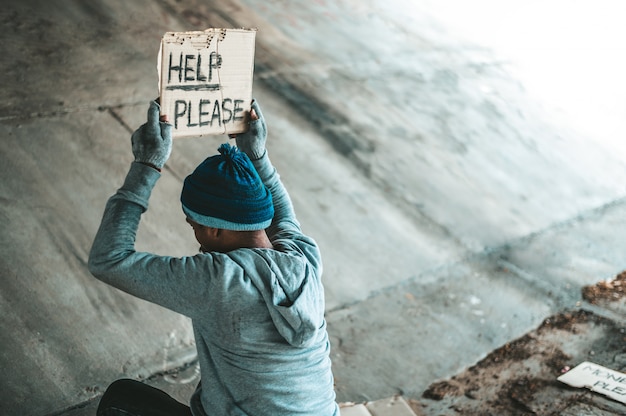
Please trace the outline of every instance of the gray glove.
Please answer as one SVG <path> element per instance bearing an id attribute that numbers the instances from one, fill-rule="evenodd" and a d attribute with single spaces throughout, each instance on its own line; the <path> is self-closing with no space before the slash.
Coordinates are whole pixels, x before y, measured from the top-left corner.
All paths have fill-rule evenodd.
<path id="1" fill-rule="evenodd" d="M 159 121 L 160 113 L 160 105 L 155 101 L 151 101 L 147 114 L 147 122 L 137 129 L 131 136 L 132 149 L 136 162 L 140 162 L 161 169 L 171 154 L 172 146 L 171 124 Z"/>
<path id="2" fill-rule="evenodd" d="M 258 118 L 250 121 L 249 129 L 247 132 L 236 135 L 236 144 L 239 149 L 245 153 L 252 161 L 257 160 L 263 157 L 265 153 L 265 146 L 267 135 L 267 127 L 259 106 L 257 102 L 254 99 L 251 105 L 251 114 L 253 109 Z"/>

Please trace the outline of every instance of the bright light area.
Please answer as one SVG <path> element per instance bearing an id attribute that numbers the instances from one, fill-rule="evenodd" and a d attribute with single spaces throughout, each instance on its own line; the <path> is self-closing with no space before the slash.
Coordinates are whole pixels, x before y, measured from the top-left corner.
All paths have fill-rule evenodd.
<path id="1" fill-rule="evenodd" d="M 403 13 L 419 21 L 425 13 L 435 16 L 448 31 L 470 42 L 493 49 L 498 57 L 511 63 L 513 74 L 531 95 L 573 127 L 595 140 L 626 156 L 626 23 L 626 0 L 531 0 L 523 1 L 501 0 L 426 0 L 418 2 L 402 0 Z"/>

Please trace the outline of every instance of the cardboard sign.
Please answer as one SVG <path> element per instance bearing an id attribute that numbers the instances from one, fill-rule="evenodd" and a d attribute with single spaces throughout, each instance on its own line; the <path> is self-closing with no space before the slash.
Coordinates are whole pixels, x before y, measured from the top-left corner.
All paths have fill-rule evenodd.
<path id="1" fill-rule="evenodd" d="M 169 121 L 173 126 L 173 137 L 184 137 L 220 134 L 240 133 L 247 130 L 246 116 L 252 100 L 252 82 L 256 31 L 245 29 L 208 29 L 204 31 L 180 32 L 168 32 L 163 36 L 158 61 L 161 113 L 167 115 Z"/>
<path id="2" fill-rule="evenodd" d="M 590 362 L 583 362 L 573 369 L 559 377 L 558 380 L 573 387 L 582 388 L 587 388 L 595 392 L 600 393 L 615 400 L 626 404 L 626 374 L 612 370 Z"/>

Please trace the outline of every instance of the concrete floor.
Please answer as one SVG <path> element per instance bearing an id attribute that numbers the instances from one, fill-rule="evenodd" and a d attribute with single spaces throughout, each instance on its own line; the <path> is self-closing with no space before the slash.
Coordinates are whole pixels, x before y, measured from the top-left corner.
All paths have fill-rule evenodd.
<path id="1" fill-rule="evenodd" d="M 338 401 L 374 400 L 399 394 L 418 399 L 431 382 L 460 372 L 499 346 L 528 332 L 553 313 L 580 306 L 580 287 L 612 277 L 626 268 L 626 147 L 622 138 L 626 125 L 626 49 L 618 6 L 586 1 L 504 7 L 495 0 L 474 1 L 471 9 L 460 0 L 312 1 L 246 0 L 66 1 L 21 0 L 0 8 L 0 72 L 4 78 L 0 92 L 0 133 L 5 140 L 0 153 L 1 286 L 0 415 L 77 415 L 91 408 L 108 383 L 119 377 L 149 378 L 184 400 L 199 378 L 195 371 L 193 338 L 188 319 L 118 292 L 90 277 L 85 261 L 106 200 L 120 185 L 131 159 L 129 134 L 144 121 L 148 101 L 156 97 L 156 54 L 163 32 L 214 27 L 258 27 L 254 95 L 261 104 L 270 129 L 269 150 L 291 194 L 304 230 L 318 240 L 324 254 L 327 312 Z M 179 139 L 139 230 L 138 249 L 180 256 L 198 251 L 178 203 L 182 179 L 226 138 Z"/>

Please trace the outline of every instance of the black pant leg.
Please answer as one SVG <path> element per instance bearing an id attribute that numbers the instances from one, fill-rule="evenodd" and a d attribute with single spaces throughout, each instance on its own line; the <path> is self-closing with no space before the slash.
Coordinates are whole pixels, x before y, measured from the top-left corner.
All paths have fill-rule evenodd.
<path id="1" fill-rule="evenodd" d="M 114 382 L 109 386 L 100 401 L 97 412 L 97 416 L 191 416 L 191 412 L 189 407 L 177 401 L 166 393 L 160 390 L 143 383 L 134 380 L 126 379 L 122 379 Z"/>

